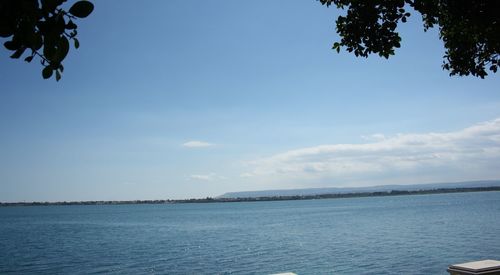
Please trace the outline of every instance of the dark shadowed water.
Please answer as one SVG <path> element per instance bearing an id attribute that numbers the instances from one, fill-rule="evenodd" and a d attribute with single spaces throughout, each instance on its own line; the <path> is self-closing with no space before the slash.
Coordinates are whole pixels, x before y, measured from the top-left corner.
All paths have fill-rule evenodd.
<path id="1" fill-rule="evenodd" d="M 87 274 L 91 273 L 140 274 L 265 274 L 288 271 L 302 274 L 447 274 L 446 269 L 449 264 L 482 259 L 500 259 L 500 192 L 471 193 L 297 201 L 197 204 L 153 205 L 0 207 L 0 273 Z"/>

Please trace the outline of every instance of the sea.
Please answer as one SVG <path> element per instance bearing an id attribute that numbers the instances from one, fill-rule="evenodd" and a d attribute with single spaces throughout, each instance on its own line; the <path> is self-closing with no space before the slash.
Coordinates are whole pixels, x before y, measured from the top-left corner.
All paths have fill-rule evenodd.
<path id="1" fill-rule="evenodd" d="M 0 207 L 0 274 L 270 274 L 284 272 L 293 272 L 299 275 L 314 274 L 447 274 L 446 269 L 451 264 L 486 259 L 500 259 L 500 192 L 465 193 L 287 201 L 175 204 L 48 206 L 24 206 Z"/>

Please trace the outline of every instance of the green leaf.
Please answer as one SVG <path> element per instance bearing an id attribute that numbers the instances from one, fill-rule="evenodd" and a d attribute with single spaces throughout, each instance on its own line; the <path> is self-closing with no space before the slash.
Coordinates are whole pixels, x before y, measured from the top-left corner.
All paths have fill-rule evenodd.
<path id="1" fill-rule="evenodd" d="M 22 54 L 23 54 L 26 49 L 24 46 L 23 48 L 21 48 L 15 51 L 14 54 L 13 54 L 9 57 L 16 59 L 20 58 Z"/>
<path id="2" fill-rule="evenodd" d="M 69 43 L 68 39 L 64 36 L 61 36 L 60 40 L 59 38 L 57 57 L 58 55 L 58 60 L 59 62 L 63 60 L 67 55 L 69 51 Z"/>
<path id="3" fill-rule="evenodd" d="M 33 55 L 26 57 L 24 60 L 29 63 L 31 62 L 34 57 Z"/>
<path id="4" fill-rule="evenodd" d="M 56 46 L 58 42 L 59 36 L 54 36 L 52 35 L 48 36 L 46 35 L 43 40 L 43 54 L 47 59 L 52 60 L 54 55 L 55 55 L 57 49 Z"/>
<path id="5" fill-rule="evenodd" d="M 45 67 L 42 71 L 42 75 L 44 79 L 48 79 L 49 78 L 52 76 L 53 72 L 52 68 L 49 66 Z"/>
<path id="6" fill-rule="evenodd" d="M 74 40 L 74 45 L 76 49 L 78 49 L 80 45 L 79 40 L 77 38 L 73 38 Z"/>
<path id="7" fill-rule="evenodd" d="M 4 37 L 4 38 L 8 37 L 12 35 L 14 31 L 14 28 L 9 24 L 2 22 L 0 25 L 0 37 Z"/>
<path id="8" fill-rule="evenodd" d="M 73 6 L 69 9 L 69 13 L 75 16 L 80 18 L 84 18 L 88 16 L 93 10 L 94 9 L 94 5 L 91 2 L 87 1 L 80 1 L 73 4 Z"/>
<path id="9" fill-rule="evenodd" d="M 8 49 L 8 50 L 12 50 L 13 51 L 18 49 L 18 44 L 13 41 L 7 41 L 4 43 L 4 47 Z"/>
<path id="10" fill-rule="evenodd" d="M 61 79 L 61 75 L 59 71 L 57 69 L 56 72 L 56 81 L 59 81 Z"/>
<path id="11" fill-rule="evenodd" d="M 43 10 L 44 10 L 47 12 L 53 12 L 57 7 L 57 6 L 61 5 L 64 1 L 60 0 L 43 0 L 41 1 Z"/>
<path id="12" fill-rule="evenodd" d="M 70 38 L 74 38 L 77 34 L 78 33 L 76 29 L 75 29 L 71 32 L 70 33 Z"/>
<path id="13" fill-rule="evenodd" d="M 73 20 L 69 20 L 69 21 L 66 25 L 66 29 L 76 29 L 77 27 L 77 25 L 76 24 L 71 21 Z"/>
<path id="14" fill-rule="evenodd" d="M 54 25 L 52 25 L 52 31 L 56 33 L 61 34 L 64 32 L 66 24 L 64 17 L 63 15 L 62 17 L 62 12 L 56 14 L 55 18 Z"/>
<path id="15" fill-rule="evenodd" d="M 30 47 L 34 50 L 38 50 L 42 47 L 43 43 L 42 35 L 39 33 L 33 33 L 30 37 L 29 44 L 30 42 L 29 47 Z"/>

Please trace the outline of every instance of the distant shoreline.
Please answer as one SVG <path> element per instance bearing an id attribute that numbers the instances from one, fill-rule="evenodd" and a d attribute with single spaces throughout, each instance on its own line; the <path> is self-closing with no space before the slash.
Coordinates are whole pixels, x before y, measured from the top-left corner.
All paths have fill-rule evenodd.
<path id="1" fill-rule="evenodd" d="M 458 193 L 477 192 L 500 191 L 500 186 L 492 186 L 490 187 L 451 188 L 426 189 L 406 191 L 402 190 L 397 190 L 373 192 L 334 193 L 330 194 L 305 195 L 258 197 L 224 198 L 213 198 L 209 197 L 201 199 L 155 200 L 136 200 L 114 201 L 72 201 L 50 202 L 0 202 L 0 207 L 17 206 L 40 206 L 63 205 L 112 205 L 135 204 L 167 204 L 190 203 L 210 203 L 241 202 L 276 201 L 299 200 L 326 199 L 352 198 L 363 197 L 374 197 L 397 196 L 435 194 Z"/>

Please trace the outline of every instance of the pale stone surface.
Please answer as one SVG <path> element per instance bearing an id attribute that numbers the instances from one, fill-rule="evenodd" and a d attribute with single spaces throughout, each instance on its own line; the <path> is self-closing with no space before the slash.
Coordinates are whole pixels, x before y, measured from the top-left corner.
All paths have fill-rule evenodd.
<path id="1" fill-rule="evenodd" d="M 283 273 L 269 274 L 272 275 L 298 275 L 296 273 L 288 272 L 287 273 Z"/>
<path id="2" fill-rule="evenodd" d="M 500 270 L 500 261 L 494 260 L 483 260 L 481 261 L 470 262 L 459 264 L 457 264 L 450 266 L 450 268 L 462 270 L 472 271 L 476 272 L 480 271 L 489 270 L 497 268 Z"/>

